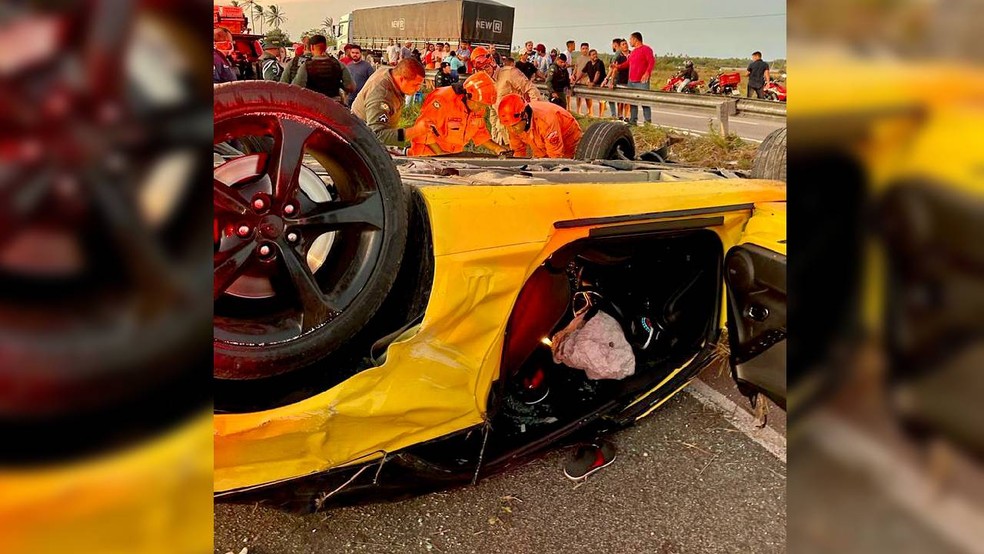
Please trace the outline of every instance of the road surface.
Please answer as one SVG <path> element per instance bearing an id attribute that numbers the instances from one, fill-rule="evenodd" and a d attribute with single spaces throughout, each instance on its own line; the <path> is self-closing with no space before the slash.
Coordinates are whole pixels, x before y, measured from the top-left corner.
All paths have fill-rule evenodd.
<path id="1" fill-rule="evenodd" d="M 733 425 L 728 409 L 716 408 L 683 391 L 638 425 L 611 437 L 619 450 L 617 461 L 578 486 L 561 474 L 569 451 L 555 451 L 526 465 L 466 487 L 392 503 L 379 503 L 299 516 L 248 505 L 217 505 L 215 513 L 215 553 L 240 553 L 245 546 L 249 554 L 358 552 L 391 553 L 536 553 L 565 551 L 576 544 L 579 551 L 679 553 L 688 552 L 786 552 L 786 470 L 784 461 L 763 447 L 754 436 L 747 436 Z"/>
<path id="2" fill-rule="evenodd" d="M 664 108 L 653 109 L 653 124 L 704 134 L 709 131 L 709 122 L 713 120 L 717 126 L 716 120 L 712 114 L 681 110 L 672 110 Z M 729 117 L 730 132 L 735 133 L 742 139 L 760 142 L 764 140 L 768 134 L 775 130 L 786 126 L 785 119 L 767 117 L 745 116 L 738 116 Z"/>

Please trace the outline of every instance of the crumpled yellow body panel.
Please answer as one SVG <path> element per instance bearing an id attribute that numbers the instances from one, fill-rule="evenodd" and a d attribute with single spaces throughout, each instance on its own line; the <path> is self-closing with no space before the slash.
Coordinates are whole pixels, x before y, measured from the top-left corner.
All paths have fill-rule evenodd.
<path id="1" fill-rule="evenodd" d="M 746 224 L 741 243 L 749 243 L 757 245 L 783 255 L 787 255 L 786 236 L 786 224 L 787 220 L 786 213 L 787 204 L 783 202 L 768 202 L 755 204 L 752 217 Z"/>
<path id="2" fill-rule="evenodd" d="M 416 334 L 389 347 L 384 365 L 364 371 L 320 394 L 288 406 L 256 413 L 216 415 L 214 419 L 215 491 L 220 493 L 298 477 L 364 461 L 483 423 L 490 385 L 498 374 L 503 334 L 516 297 L 531 272 L 555 249 L 588 235 L 588 226 L 556 230 L 553 223 L 569 220 L 785 201 L 785 184 L 771 181 L 717 180 L 666 183 L 497 186 L 421 186 L 434 236 L 435 278 L 425 317 Z M 730 208 L 718 230 L 726 249 L 737 243 L 752 210 L 745 208 Z M 673 218 L 703 217 L 707 215 L 684 215 Z"/>

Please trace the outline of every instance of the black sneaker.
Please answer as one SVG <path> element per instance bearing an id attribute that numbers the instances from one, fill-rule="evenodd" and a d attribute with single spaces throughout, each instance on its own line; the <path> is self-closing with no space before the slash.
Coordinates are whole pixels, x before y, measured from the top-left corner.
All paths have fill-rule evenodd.
<path id="1" fill-rule="evenodd" d="M 592 474 L 614 462 L 616 458 L 616 450 L 614 444 L 607 441 L 599 441 L 592 444 L 578 446 L 575 450 L 574 455 L 565 466 L 564 473 L 566 477 L 574 481 L 582 481 Z"/>

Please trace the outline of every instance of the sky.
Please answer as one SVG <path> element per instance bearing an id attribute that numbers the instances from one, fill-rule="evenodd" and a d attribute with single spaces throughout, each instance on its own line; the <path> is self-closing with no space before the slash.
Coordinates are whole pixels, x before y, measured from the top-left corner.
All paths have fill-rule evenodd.
<path id="1" fill-rule="evenodd" d="M 497 0 L 515 8 L 514 46 L 530 40 L 560 49 L 568 39 L 588 43 L 602 51 L 609 51 L 611 39 L 617 36 L 625 37 L 638 30 L 657 55 L 667 53 L 714 57 L 749 57 L 752 51 L 761 50 L 766 61 L 786 57 L 786 0 L 543 0 Z M 282 27 L 295 39 L 327 17 L 331 17 L 337 22 L 340 16 L 354 9 L 417 2 L 406 0 L 260 0 L 265 6 L 267 1 L 278 4 L 289 20 Z"/>

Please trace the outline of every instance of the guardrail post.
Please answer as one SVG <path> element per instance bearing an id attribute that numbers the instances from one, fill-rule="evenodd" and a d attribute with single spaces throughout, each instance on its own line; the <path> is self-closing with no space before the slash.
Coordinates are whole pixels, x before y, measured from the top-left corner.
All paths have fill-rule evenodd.
<path id="1" fill-rule="evenodd" d="M 728 136 L 729 132 L 729 121 L 730 111 L 728 108 L 728 102 L 725 101 L 718 105 L 718 112 L 717 117 L 720 125 L 719 130 L 722 136 Z"/>

